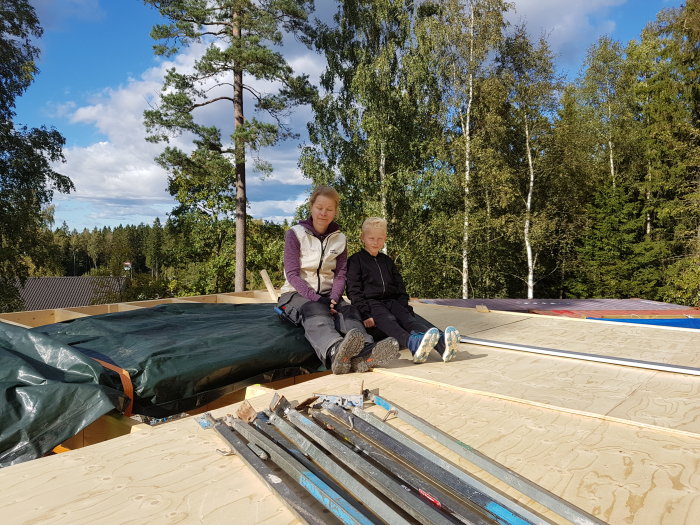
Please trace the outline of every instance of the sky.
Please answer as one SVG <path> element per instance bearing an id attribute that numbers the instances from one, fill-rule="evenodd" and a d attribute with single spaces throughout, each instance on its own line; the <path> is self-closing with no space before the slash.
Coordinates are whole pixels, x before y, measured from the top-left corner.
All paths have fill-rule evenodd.
<path id="1" fill-rule="evenodd" d="M 169 59 L 154 57 L 150 28 L 161 21 L 157 11 L 140 0 L 31 0 L 45 33 L 36 43 L 41 50 L 38 75 L 25 94 L 17 100 L 15 123 L 19 125 L 55 127 L 66 138 L 65 161 L 54 168 L 72 179 L 76 190 L 68 195 L 56 193 L 53 200 L 55 228 L 65 222 L 71 230 L 142 223 L 151 224 L 157 216 L 164 223 L 176 203 L 167 190 L 168 175 L 153 159 L 162 152 L 164 145 L 146 142 L 142 112 L 157 103 L 165 71 L 172 67 L 186 72 L 202 49 L 194 46 Z M 512 0 L 517 9 L 507 16 L 512 23 L 524 22 L 533 36 L 546 35 L 556 56 L 559 71 L 572 80 L 579 71 L 587 50 L 600 36 L 607 35 L 623 43 L 639 38 L 642 29 L 661 9 L 680 6 L 683 0 Z M 298 205 L 308 197 L 310 182 L 303 177 L 297 165 L 300 148 L 307 140 L 306 123 L 313 117 L 309 107 L 299 107 L 289 118 L 289 123 L 300 135 L 299 139 L 287 141 L 261 151 L 261 157 L 271 163 L 274 171 L 264 179 L 249 167 L 246 174 L 250 216 L 278 222 L 292 217 Z M 318 80 L 324 66 L 324 59 L 295 41 L 285 41 L 282 51 L 295 72 L 308 74 L 313 83 Z M 213 107 L 196 115 L 199 122 L 228 127 L 231 117 L 227 112 Z M 316 0 L 316 16 L 328 20 L 335 10 L 334 0 Z M 189 152 L 192 143 L 180 136 L 171 143 Z M 251 105 L 246 104 L 246 117 L 252 116 Z"/>

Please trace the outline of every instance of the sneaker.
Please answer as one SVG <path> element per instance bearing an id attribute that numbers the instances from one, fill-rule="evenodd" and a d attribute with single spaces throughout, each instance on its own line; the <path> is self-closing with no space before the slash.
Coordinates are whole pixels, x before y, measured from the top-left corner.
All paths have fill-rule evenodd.
<path id="1" fill-rule="evenodd" d="M 334 374 L 343 374 L 351 372 L 351 359 L 359 354 L 362 350 L 365 343 L 364 334 L 358 329 L 351 329 L 345 336 L 343 340 L 338 343 L 331 351 L 330 359 L 331 361 L 331 369 Z"/>
<path id="2" fill-rule="evenodd" d="M 447 326 L 443 335 L 443 346 L 444 350 L 442 353 L 442 358 L 444 362 L 448 362 L 453 359 L 459 347 L 460 339 L 460 335 L 457 329 L 452 326 Z"/>
<path id="3" fill-rule="evenodd" d="M 384 366 L 400 357 L 400 350 L 398 342 L 394 338 L 390 337 L 377 342 L 369 344 L 365 346 L 360 355 L 351 359 L 351 371 L 361 373 L 369 371 L 369 369 L 380 366 Z"/>
<path id="4" fill-rule="evenodd" d="M 436 328 L 431 328 L 424 333 L 420 332 L 412 332 L 409 337 L 407 345 L 413 356 L 414 363 L 422 363 L 426 361 L 431 351 L 439 341 L 439 330 Z"/>

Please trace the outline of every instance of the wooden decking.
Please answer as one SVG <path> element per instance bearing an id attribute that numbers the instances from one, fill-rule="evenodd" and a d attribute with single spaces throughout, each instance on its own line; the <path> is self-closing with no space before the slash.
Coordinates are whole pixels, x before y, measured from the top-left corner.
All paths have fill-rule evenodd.
<path id="1" fill-rule="evenodd" d="M 364 374 L 329 375 L 278 390 L 290 400 L 303 400 L 313 393 L 358 394 L 361 382 L 445 431 L 608 523 L 619 524 L 696 524 L 700 518 L 700 377 L 574 360 L 464 344 L 455 361 L 445 364 L 435 355 L 422 365 L 414 365 L 405 355 L 391 367 Z M 4 509 L 3 523 L 237 523 L 266 524 L 297 523 L 294 517 L 235 456 L 223 456 L 215 451 L 224 445 L 213 431 L 204 431 L 189 417 L 80 449 L 0 470 L 0 507 Z M 510 313 L 478 313 L 471 309 L 415 304 L 416 311 L 440 327 L 453 324 L 466 336 L 535 346 L 700 367 L 700 333 L 695 331 Z M 396 419 L 389 420 L 398 428 L 431 445 L 433 449 L 560 524 L 565 521 L 484 473 Z M 266 408 L 273 394 L 269 389 L 250 389 L 251 402 L 257 410 Z M 215 417 L 235 412 L 235 404 L 213 411 Z M 369 409 L 383 415 L 384 411 L 376 407 Z"/>

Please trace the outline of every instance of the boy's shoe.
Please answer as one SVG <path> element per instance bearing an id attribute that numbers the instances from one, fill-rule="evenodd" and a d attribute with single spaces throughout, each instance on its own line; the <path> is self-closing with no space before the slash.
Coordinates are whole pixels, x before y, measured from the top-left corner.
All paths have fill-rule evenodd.
<path id="1" fill-rule="evenodd" d="M 360 355 L 351 359 L 351 371 L 361 373 L 369 371 L 369 369 L 380 366 L 384 366 L 400 357 L 400 350 L 398 342 L 392 337 L 388 337 L 378 342 L 365 345 Z"/>
<path id="2" fill-rule="evenodd" d="M 460 341 L 460 335 L 457 329 L 452 326 L 447 326 L 444 332 L 443 339 L 444 350 L 442 353 L 442 358 L 444 362 L 448 362 L 453 359 L 459 347 Z"/>
<path id="3" fill-rule="evenodd" d="M 365 343 L 364 334 L 358 329 L 351 329 L 345 336 L 343 340 L 336 344 L 330 353 L 331 367 L 333 374 L 344 374 L 351 372 L 351 360 L 361 352 Z"/>
<path id="4" fill-rule="evenodd" d="M 420 332 L 412 332 L 409 337 L 407 346 L 413 355 L 413 359 L 414 363 L 422 363 L 426 361 L 431 351 L 436 345 L 438 343 L 440 334 L 438 328 L 431 328 L 424 333 Z"/>

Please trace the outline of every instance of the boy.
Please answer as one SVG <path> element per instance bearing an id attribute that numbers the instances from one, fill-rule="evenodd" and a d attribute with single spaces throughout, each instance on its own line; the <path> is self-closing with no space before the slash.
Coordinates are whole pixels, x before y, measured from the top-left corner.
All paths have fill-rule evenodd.
<path id="1" fill-rule="evenodd" d="M 365 327 L 376 327 L 387 335 L 396 339 L 403 348 L 407 348 L 412 352 L 414 363 L 421 363 L 425 361 L 433 348 L 441 354 L 443 361 L 448 362 L 453 359 L 459 344 L 460 337 L 456 328 L 448 326 L 443 334 L 433 326 L 417 318 L 408 304 L 408 297 L 403 280 L 393 260 L 381 251 L 386 241 L 387 233 L 387 224 L 385 218 L 371 217 L 364 221 L 362 227 L 361 240 L 365 248 L 348 258 L 347 281 L 347 295 L 351 302 L 359 311 Z"/>

